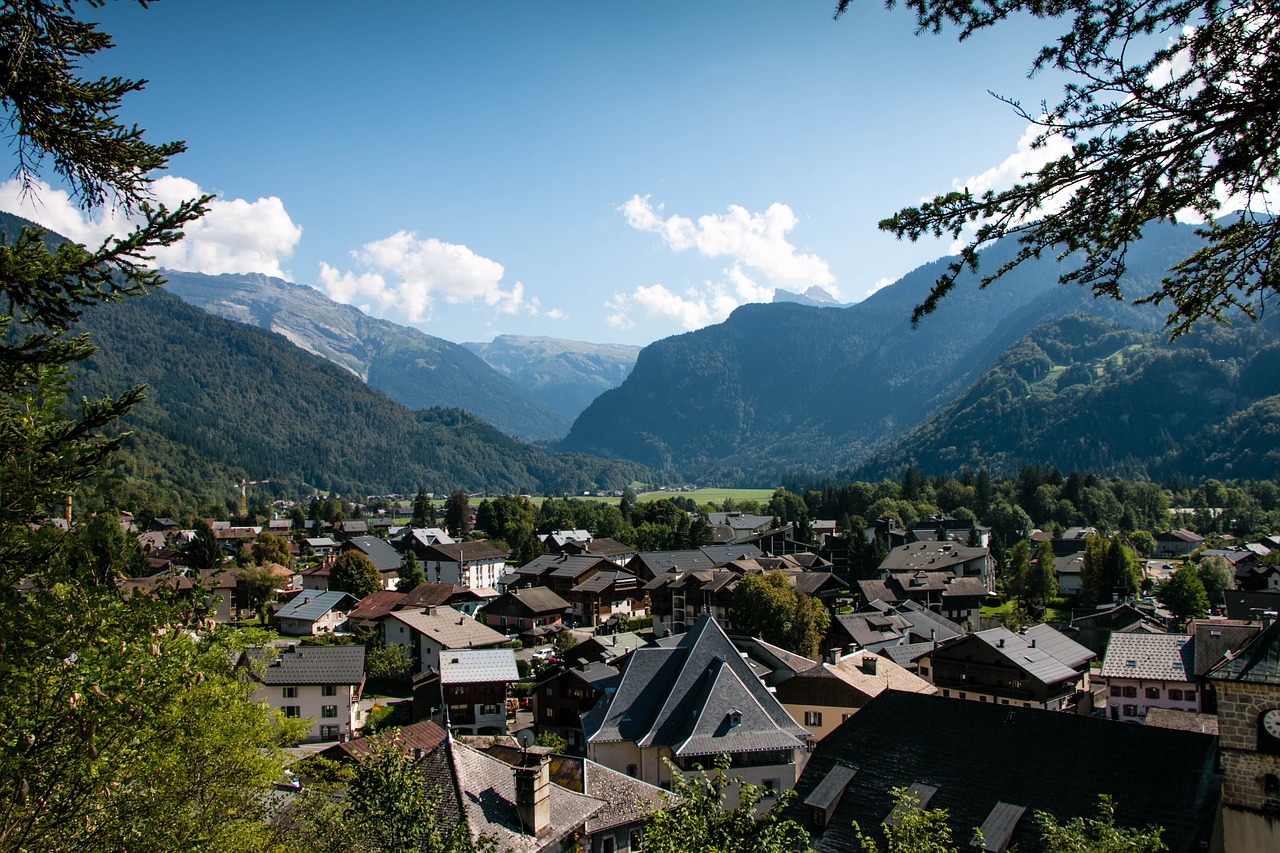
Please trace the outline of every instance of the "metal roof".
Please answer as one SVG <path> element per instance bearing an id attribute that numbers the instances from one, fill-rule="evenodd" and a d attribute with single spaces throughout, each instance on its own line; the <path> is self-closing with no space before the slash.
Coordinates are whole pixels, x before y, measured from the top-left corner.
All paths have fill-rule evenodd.
<path id="1" fill-rule="evenodd" d="M 457 650 L 440 655 L 440 679 L 442 685 L 474 683 L 503 682 L 513 682 L 519 680 L 513 649 L 470 650 Z"/>
<path id="2" fill-rule="evenodd" d="M 320 592 L 308 590 L 300 593 L 275 614 L 280 619 L 292 619 L 313 622 L 321 618 L 337 607 L 356 603 L 357 599 L 349 593 L 341 591 L 330 591 Z"/>

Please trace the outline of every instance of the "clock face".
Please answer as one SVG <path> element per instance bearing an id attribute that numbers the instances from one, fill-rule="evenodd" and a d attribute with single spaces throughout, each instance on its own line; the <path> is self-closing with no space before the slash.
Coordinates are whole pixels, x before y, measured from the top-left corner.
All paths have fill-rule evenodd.
<path id="1" fill-rule="evenodd" d="M 1262 717 L 1262 726 L 1267 733 L 1274 738 L 1280 740 L 1280 709 L 1273 709 L 1264 713 Z"/>

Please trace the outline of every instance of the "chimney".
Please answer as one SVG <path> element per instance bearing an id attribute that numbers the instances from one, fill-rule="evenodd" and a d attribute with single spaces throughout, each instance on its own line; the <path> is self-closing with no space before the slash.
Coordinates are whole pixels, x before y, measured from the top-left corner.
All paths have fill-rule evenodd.
<path id="1" fill-rule="evenodd" d="M 1032 648 L 1036 648 L 1036 640 L 1037 639 L 1033 638 L 1030 641 L 1030 647 Z"/>
<path id="2" fill-rule="evenodd" d="M 873 676 L 877 676 L 877 657 L 874 655 L 864 655 L 861 659 L 860 664 L 860 668 L 866 675 Z"/>
<path id="3" fill-rule="evenodd" d="M 435 616 L 437 612 L 437 608 L 435 605 L 431 605 L 427 607 L 425 611 L 428 616 Z"/>
<path id="4" fill-rule="evenodd" d="M 292 654 L 296 653 L 297 649 L 296 643 L 291 642 L 287 644 L 286 653 Z"/>
<path id="5" fill-rule="evenodd" d="M 551 832 L 550 805 L 549 748 L 531 747 L 522 755 L 520 763 L 514 768 L 516 787 L 516 807 L 522 826 L 527 833 L 539 838 L 545 837 Z"/>
<path id="6" fill-rule="evenodd" d="M 833 665 L 838 664 L 841 658 L 841 649 L 837 647 L 837 648 L 828 649 L 826 662 Z"/>

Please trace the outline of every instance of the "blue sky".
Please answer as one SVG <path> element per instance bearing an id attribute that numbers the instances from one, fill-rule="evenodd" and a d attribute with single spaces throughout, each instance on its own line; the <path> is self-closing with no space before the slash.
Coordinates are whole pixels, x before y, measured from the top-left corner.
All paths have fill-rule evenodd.
<path id="1" fill-rule="evenodd" d="M 122 2 L 94 12 L 118 43 L 93 70 L 149 79 L 147 89 L 127 99 L 122 115 L 146 128 L 153 141 L 183 138 L 189 147 L 155 188 L 162 201 L 201 190 L 219 195 L 214 211 L 161 263 L 210 273 L 262 271 L 317 287 L 343 302 L 456 342 L 512 333 L 640 344 L 720 320 L 736 305 L 817 283 L 851 302 L 949 250 L 947 243 L 906 244 L 876 230 L 877 220 L 959 181 L 977 187 L 1007 183 L 1027 162 L 1024 123 L 988 89 L 1035 104 L 1058 94 L 1053 77 L 1025 77 L 1034 52 L 1055 30 L 1023 21 L 958 45 L 953 35 L 916 36 L 910 15 L 867 2 L 833 22 L 833 2 L 609 2 L 373 3 L 164 0 L 145 10 Z M 85 223 L 54 185 L 41 190 L 39 208 L 15 206 L 11 181 L 0 193 L 0 205 L 88 242 L 113 225 L 109 214 Z"/>

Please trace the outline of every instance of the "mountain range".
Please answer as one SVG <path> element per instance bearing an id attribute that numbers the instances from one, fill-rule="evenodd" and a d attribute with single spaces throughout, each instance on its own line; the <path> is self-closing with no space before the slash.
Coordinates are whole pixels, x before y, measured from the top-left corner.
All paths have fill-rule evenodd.
<path id="1" fill-rule="evenodd" d="M 1280 391 L 1280 374 L 1256 368 L 1277 338 L 1272 323 L 1208 329 L 1169 345 L 1159 308 L 1093 298 L 1088 289 L 1059 286 L 1060 265 L 1047 258 L 1023 264 L 984 290 L 968 272 L 936 311 L 911 328 L 910 310 L 923 299 L 950 259 L 929 263 L 855 305 L 838 309 L 782 302 L 741 306 L 725 322 L 646 346 L 627 381 L 597 398 L 579 417 L 560 447 L 637 461 L 674 476 L 728 485 L 770 483 L 795 474 L 826 476 L 843 469 L 868 477 L 891 475 L 909 463 L 937 471 L 970 465 L 1002 470 L 1059 459 L 1068 467 L 1143 475 L 1194 469 L 1197 474 L 1244 476 L 1224 424 L 1276 409 L 1269 398 Z M 1156 225 L 1129 250 L 1124 292 L 1143 295 L 1156 288 L 1168 266 L 1187 255 L 1199 240 L 1192 226 Z M 1031 390 L 1007 381 L 1028 358 L 1053 375 Z M 983 252 L 982 269 L 994 269 L 1012 256 L 1017 246 L 1005 241 Z M 1117 399 L 1142 400 L 1148 411 L 1112 419 Z M 1220 444 L 1194 459 L 1189 448 L 1213 432 Z M 1280 470 L 1273 460 L 1253 477 Z M 1259 447 L 1250 458 L 1271 459 Z M 1056 446 L 1074 440 L 1076 449 Z"/>
<path id="2" fill-rule="evenodd" d="M 570 421 L 583 411 L 599 394 L 622 383 L 630 373 L 641 350 L 639 346 L 620 344 L 599 344 L 545 337 L 498 335 L 491 342 L 465 343 L 461 345 L 478 354 L 488 365 L 544 401 Z"/>
<path id="3" fill-rule="evenodd" d="M 220 317 L 277 332 L 302 349 L 329 360 L 410 409 L 447 407 L 462 408 L 513 436 L 528 441 L 558 439 L 567 432 L 573 416 L 559 412 L 524 385 L 493 369 L 467 347 L 404 326 L 368 316 L 355 307 L 335 302 L 314 288 L 259 274 L 210 275 L 166 270 L 167 289 L 187 302 Z"/>

